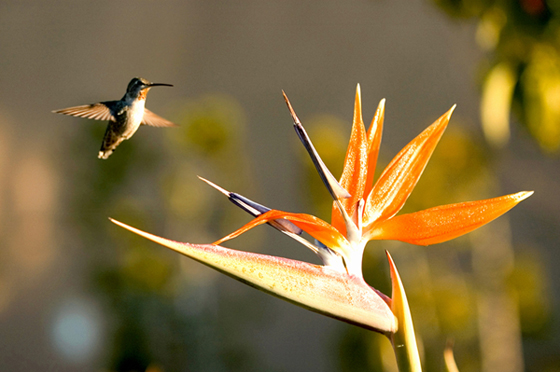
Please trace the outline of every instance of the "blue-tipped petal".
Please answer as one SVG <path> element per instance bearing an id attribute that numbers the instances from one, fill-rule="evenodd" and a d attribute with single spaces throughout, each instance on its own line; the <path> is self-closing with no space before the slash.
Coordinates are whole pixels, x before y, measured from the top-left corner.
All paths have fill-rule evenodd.
<path id="1" fill-rule="evenodd" d="M 229 197 L 230 201 L 231 201 L 235 204 L 244 209 L 248 212 L 255 216 L 268 212 L 271 208 L 266 207 L 243 196 L 234 192 L 230 192 Z"/>
<path id="2" fill-rule="evenodd" d="M 339 183 L 326 166 L 315 149 L 309 137 L 292 107 L 285 93 L 283 92 L 284 97 L 294 123 L 294 128 L 297 134 L 310 156 L 323 182 L 334 200 L 345 199 L 351 197 L 348 191 L 343 187 Z"/>
<path id="3" fill-rule="evenodd" d="M 267 212 L 271 210 L 271 209 L 253 201 L 239 194 L 235 193 L 230 193 L 229 198 L 234 204 L 240 207 L 250 213 L 255 217 L 259 215 Z M 276 220 L 275 222 L 282 226 L 285 230 L 298 235 L 302 234 L 303 230 L 301 229 L 291 222 L 286 220 Z"/>
<path id="4" fill-rule="evenodd" d="M 228 197 L 231 202 L 242 209 L 255 217 L 272 210 L 269 208 L 253 201 L 239 194 L 230 192 L 210 181 L 202 177 L 198 176 L 198 178 L 205 182 Z M 275 221 L 271 221 L 269 224 L 281 231 L 284 231 L 299 235 L 304 231 L 291 222 L 286 220 L 277 220 Z"/>

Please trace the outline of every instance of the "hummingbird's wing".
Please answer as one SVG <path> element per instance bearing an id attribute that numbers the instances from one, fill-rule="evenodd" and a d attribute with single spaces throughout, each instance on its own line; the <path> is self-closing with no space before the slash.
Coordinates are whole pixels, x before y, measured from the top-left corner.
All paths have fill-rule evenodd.
<path id="1" fill-rule="evenodd" d="M 177 127 L 178 125 L 163 118 L 155 114 L 149 110 L 145 108 L 144 111 L 144 115 L 141 124 L 146 125 L 157 127 Z"/>
<path id="2" fill-rule="evenodd" d="M 111 112 L 111 108 L 115 105 L 116 101 L 108 101 L 88 105 L 84 105 L 67 108 L 53 111 L 55 113 L 90 119 L 108 121 L 115 121 L 115 118 Z"/>

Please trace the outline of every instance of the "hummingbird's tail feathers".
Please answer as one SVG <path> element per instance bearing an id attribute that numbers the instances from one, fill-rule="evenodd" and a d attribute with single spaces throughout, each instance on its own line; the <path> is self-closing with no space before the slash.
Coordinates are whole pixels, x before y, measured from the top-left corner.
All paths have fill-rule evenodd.
<path id="1" fill-rule="evenodd" d="M 177 127 L 178 125 L 161 117 L 156 114 L 145 108 L 144 109 L 144 113 L 143 118 L 141 124 L 146 125 L 157 127 Z"/>
<path id="2" fill-rule="evenodd" d="M 123 136 L 121 131 L 116 128 L 116 122 L 110 122 L 106 130 L 99 153 L 97 158 L 103 159 L 107 159 L 119 145 L 121 142 L 130 137 Z"/>
<path id="3" fill-rule="evenodd" d="M 108 158 L 113 152 L 113 150 L 110 150 L 106 151 L 99 151 L 98 156 L 99 159 L 108 159 Z"/>
<path id="4" fill-rule="evenodd" d="M 124 139 L 122 138 L 117 141 L 106 145 L 105 141 L 104 141 L 100 150 L 98 154 L 98 158 L 101 159 L 108 159 L 109 156 L 113 153 L 116 148 Z"/>
<path id="5" fill-rule="evenodd" d="M 111 112 L 110 108 L 115 101 L 110 101 L 108 102 L 103 102 L 87 105 L 76 106 L 58 110 L 53 111 L 53 113 L 57 113 L 67 115 L 84 118 L 97 120 L 110 121 L 115 121 L 115 118 Z"/>

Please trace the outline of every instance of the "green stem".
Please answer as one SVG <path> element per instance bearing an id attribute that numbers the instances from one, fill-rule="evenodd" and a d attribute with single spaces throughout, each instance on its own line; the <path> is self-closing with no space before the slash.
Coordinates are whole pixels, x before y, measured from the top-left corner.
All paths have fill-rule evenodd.
<path id="1" fill-rule="evenodd" d="M 402 335 L 399 328 L 399 330 L 397 333 L 390 336 L 390 340 L 392 344 L 396 359 L 398 367 L 399 372 L 421 372 L 422 370 L 418 351 L 415 339 L 412 343 L 408 340 L 405 340 L 406 337 L 400 337 L 404 335 Z"/>

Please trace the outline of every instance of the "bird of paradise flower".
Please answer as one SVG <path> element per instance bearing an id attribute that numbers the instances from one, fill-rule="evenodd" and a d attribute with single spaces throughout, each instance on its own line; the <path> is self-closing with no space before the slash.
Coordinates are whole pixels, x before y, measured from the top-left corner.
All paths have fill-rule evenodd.
<path id="1" fill-rule="evenodd" d="M 381 100 L 367 133 L 362 119 L 360 85 L 356 90 L 352 131 L 341 178 L 338 182 L 322 161 L 285 94 L 283 94 L 291 114 L 296 132 L 309 154 L 333 200 L 331 224 L 309 214 L 293 213 L 270 209 L 236 193 L 230 192 L 205 179 L 201 179 L 225 194 L 233 203 L 256 217 L 251 222 L 212 244 L 193 244 L 176 242 L 147 233 L 112 219 L 118 225 L 198 261 L 254 287 L 319 313 L 387 335 L 393 344 L 399 368 L 404 371 L 421 371 L 410 312 L 403 286 L 392 258 L 387 251 L 393 285 L 391 298 L 366 284 L 362 275 L 362 258 L 365 246 L 371 240 L 397 240 L 419 245 L 428 245 L 444 242 L 467 233 L 495 219 L 532 194 L 532 192 L 523 192 L 490 199 L 440 206 L 413 213 L 397 215 L 411 193 L 449 122 L 454 106 L 401 150 L 388 165 L 374 184 L 373 179 L 381 140 L 384 117 L 385 100 Z M 284 258 L 229 249 L 220 245 L 265 222 L 314 251 L 324 261 L 322 266 Z M 301 236 L 303 230 L 314 239 L 313 243 Z"/>

